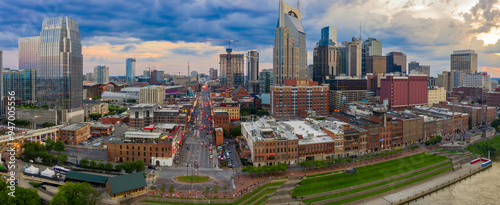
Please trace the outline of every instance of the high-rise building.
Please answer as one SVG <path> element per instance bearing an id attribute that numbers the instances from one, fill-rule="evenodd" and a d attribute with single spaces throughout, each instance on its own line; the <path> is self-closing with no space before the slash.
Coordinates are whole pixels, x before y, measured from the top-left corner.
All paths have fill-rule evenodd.
<path id="1" fill-rule="evenodd" d="M 260 85 L 259 84 L 260 92 L 261 93 L 270 93 L 270 89 L 273 84 L 273 70 L 271 69 L 263 69 L 260 73 L 259 79 Z"/>
<path id="2" fill-rule="evenodd" d="M 486 87 L 488 91 L 489 91 L 491 87 L 490 76 L 486 72 L 482 72 L 480 73 L 469 73 L 464 75 L 463 78 L 463 87 Z"/>
<path id="3" fill-rule="evenodd" d="M 83 81 L 94 81 L 94 73 L 90 72 L 83 75 Z"/>
<path id="4" fill-rule="evenodd" d="M 338 76 L 333 79 L 327 79 L 325 83 L 329 85 L 329 106 L 336 110 L 341 110 L 345 104 L 353 102 L 360 101 L 366 99 L 367 91 L 367 79 L 359 77 L 342 76 Z"/>
<path id="5" fill-rule="evenodd" d="M 217 80 L 218 78 L 218 70 L 213 68 L 210 68 L 209 71 L 210 80 Z"/>
<path id="6" fill-rule="evenodd" d="M 307 72 L 307 55 L 305 33 L 301 20 L 300 6 L 298 3 L 296 9 L 280 0 L 279 3 L 279 15 L 278 24 L 275 32 L 275 36 L 273 54 L 273 81 L 275 85 L 281 85 L 284 79 L 302 79 L 306 78 Z"/>
<path id="7" fill-rule="evenodd" d="M 313 82 L 309 79 L 285 79 L 284 84 L 279 86 L 275 86 L 271 87 L 271 115 L 276 118 L 291 118 L 299 116 L 301 111 L 306 111 L 314 112 L 318 115 L 329 116 L 329 87 L 326 85 L 320 85 L 316 82 Z"/>
<path id="8" fill-rule="evenodd" d="M 340 58 L 339 50 L 336 44 L 337 33 L 336 32 L 336 28 L 328 26 L 321 29 L 321 38 L 314 49 L 313 56 L 313 74 L 312 79 L 320 84 L 324 83 L 326 79 L 331 79 L 336 75 L 340 74 L 339 69 L 339 56 Z M 308 76 L 309 80 L 312 77 Z"/>
<path id="9" fill-rule="evenodd" d="M 313 79 L 314 68 L 313 64 L 309 64 L 307 70 L 307 79 Z"/>
<path id="10" fill-rule="evenodd" d="M 349 76 L 361 76 L 362 74 L 362 46 L 361 37 L 359 38 L 353 37 L 351 42 L 343 42 L 343 43 L 346 47 L 346 65 L 347 71 L 346 75 Z"/>
<path id="11" fill-rule="evenodd" d="M 18 41 L 19 54 L 18 55 L 18 63 L 19 69 L 26 69 L 37 68 L 38 56 L 39 56 L 40 48 L 40 36 L 35 36 L 33 37 L 19 38 Z"/>
<path id="12" fill-rule="evenodd" d="M 16 99 L 20 99 L 24 102 L 35 103 L 36 95 L 36 67 L 31 69 L 15 70 L 4 70 L 3 75 L 2 90 L 3 88 L 3 96 L 8 96 L 8 92 L 13 91 L 15 92 Z"/>
<path id="13" fill-rule="evenodd" d="M 39 105 L 47 105 L 51 107 L 65 109 L 82 109 L 83 103 L 83 88 L 82 84 L 83 66 L 83 62 L 82 49 L 79 30 L 77 21 L 68 17 L 56 17 L 52 18 L 44 18 L 40 38 L 41 40 L 40 45 L 39 60 L 37 64 L 37 96 L 36 100 Z"/>
<path id="14" fill-rule="evenodd" d="M 146 87 L 141 87 L 139 93 L 139 102 L 142 103 L 153 103 L 158 105 L 162 105 L 164 100 L 165 100 L 165 96 L 166 88 L 163 86 L 148 86 Z"/>
<path id="15" fill-rule="evenodd" d="M 144 70 L 143 73 L 143 77 L 150 77 L 151 75 L 150 70 Z"/>
<path id="16" fill-rule="evenodd" d="M 407 61 L 407 55 L 401 52 L 391 52 L 386 55 L 387 57 L 387 73 L 398 72 L 402 73 L 406 73 L 407 68 L 406 70 L 407 65 L 406 61 Z"/>
<path id="17" fill-rule="evenodd" d="M 438 74 L 437 86 L 442 87 L 443 87 L 448 91 L 452 91 L 454 87 L 455 88 L 463 86 L 464 76 L 466 74 L 461 71 L 451 70 L 453 71 L 443 71 L 442 74 Z"/>
<path id="18" fill-rule="evenodd" d="M 191 76 L 189 77 L 191 77 L 190 81 L 193 82 L 198 82 L 200 77 L 197 71 L 191 71 Z"/>
<path id="19" fill-rule="evenodd" d="M 427 105 L 428 101 L 428 76 L 424 75 L 416 75 L 394 74 L 389 74 L 386 76 L 381 78 L 380 95 L 380 103 L 388 106 L 388 109 L 397 110 L 403 110 L 410 107 Z"/>
<path id="20" fill-rule="evenodd" d="M 229 62 L 229 58 L 228 54 L 220 54 L 220 84 L 224 85 L 237 86 L 243 86 L 244 84 L 243 78 L 244 74 L 244 54 L 231 54 L 230 57 L 230 64 Z"/>
<path id="21" fill-rule="evenodd" d="M 348 48 L 344 45 L 338 45 L 339 55 L 338 61 L 339 60 L 338 66 L 339 74 L 347 75 L 348 71 L 347 70 L 347 64 Z"/>
<path id="22" fill-rule="evenodd" d="M 96 83 L 103 84 L 107 82 L 109 82 L 109 67 L 99 65 L 94 68 L 94 82 Z"/>
<path id="23" fill-rule="evenodd" d="M 420 66 L 419 62 L 415 61 L 410 61 L 412 62 L 408 63 L 408 69 L 410 73 L 411 71 L 416 69 Z"/>
<path id="24" fill-rule="evenodd" d="M 150 74 L 150 84 L 153 85 L 163 85 L 165 84 L 165 80 L 164 71 L 157 70 L 153 70 Z"/>
<path id="25" fill-rule="evenodd" d="M 366 73 L 379 74 L 386 73 L 387 67 L 387 60 L 386 56 L 379 56 L 373 55 L 371 56 L 366 56 L 364 59 L 365 69 L 363 70 L 365 73 L 364 75 L 368 74 Z"/>
<path id="26" fill-rule="evenodd" d="M 134 58 L 127 58 L 126 61 L 126 83 L 127 83 L 132 86 L 136 85 L 135 84 L 135 77 L 136 63 L 136 59 Z"/>
<path id="27" fill-rule="evenodd" d="M 462 71 L 465 73 L 475 73 L 477 72 L 478 62 L 478 54 L 473 50 L 456 50 L 458 51 L 453 51 L 453 54 L 451 54 L 450 65 L 451 70 L 455 70 Z"/>
<path id="28" fill-rule="evenodd" d="M 365 40 L 362 45 L 362 75 L 365 76 L 367 72 L 366 69 L 366 61 L 367 57 L 372 56 L 382 56 L 382 43 L 381 41 L 374 38 L 369 38 Z"/>
<path id="29" fill-rule="evenodd" d="M 419 62 L 415 61 L 410 61 L 412 62 L 408 63 L 408 73 L 411 74 L 425 74 L 429 76 L 430 76 L 430 66 L 426 65 L 420 65 Z"/>
<path id="30" fill-rule="evenodd" d="M 248 51 L 247 56 L 247 71 L 248 81 L 256 81 L 258 80 L 259 68 L 259 52 L 252 50 L 253 51 Z"/>

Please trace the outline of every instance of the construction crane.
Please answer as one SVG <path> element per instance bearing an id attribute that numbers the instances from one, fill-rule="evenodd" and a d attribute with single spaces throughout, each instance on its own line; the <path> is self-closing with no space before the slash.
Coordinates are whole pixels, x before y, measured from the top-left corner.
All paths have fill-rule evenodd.
<path id="1" fill-rule="evenodd" d="M 204 41 L 222 42 L 224 42 L 228 43 L 228 48 L 226 49 L 227 55 L 227 68 L 226 72 L 228 76 L 226 76 L 226 84 L 228 83 L 227 80 L 228 80 L 227 77 L 229 76 L 233 82 L 228 84 L 234 84 L 234 81 L 232 73 L 231 60 L 231 54 L 232 50 L 231 47 L 231 43 L 237 43 L 240 41 L 238 40 L 231 40 L 229 36 L 228 39 L 209 39 Z M 221 71 L 221 77 L 222 75 L 222 69 Z"/>

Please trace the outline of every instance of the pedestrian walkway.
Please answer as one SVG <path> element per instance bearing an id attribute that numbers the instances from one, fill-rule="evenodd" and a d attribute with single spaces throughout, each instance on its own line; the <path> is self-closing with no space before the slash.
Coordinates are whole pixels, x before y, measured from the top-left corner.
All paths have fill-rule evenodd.
<path id="1" fill-rule="evenodd" d="M 477 163 L 473 165 L 469 163 L 462 164 L 461 169 L 452 171 L 427 180 L 422 183 L 412 186 L 408 187 L 404 187 L 404 190 L 399 191 L 380 198 L 372 199 L 361 204 L 368 205 L 384 205 L 397 204 L 408 199 L 416 196 L 443 185 L 451 182 L 461 177 L 469 174 L 481 168 L 481 164 Z"/>
<path id="2" fill-rule="evenodd" d="M 292 178 L 291 178 L 286 182 L 275 192 L 273 196 L 271 196 L 267 201 L 266 199 L 266 204 L 270 205 L 275 204 L 279 205 L 288 204 L 300 204 L 292 198 L 290 194 L 290 191 L 297 186 L 300 181 L 300 177 L 294 177 Z"/>

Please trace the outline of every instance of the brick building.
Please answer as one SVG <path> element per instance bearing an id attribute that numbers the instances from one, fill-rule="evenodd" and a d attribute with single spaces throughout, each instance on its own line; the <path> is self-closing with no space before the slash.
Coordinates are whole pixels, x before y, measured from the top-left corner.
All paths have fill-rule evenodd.
<path id="1" fill-rule="evenodd" d="M 76 123 L 60 128 L 60 137 L 59 139 L 63 141 L 65 144 L 70 145 L 77 145 L 90 137 L 90 124 L 86 123 Z"/>
<path id="2" fill-rule="evenodd" d="M 90 131 L 92 136 L 96 136 L 105 137 L 110 135 L 114 130 L 113 127 L 114 129 L 113 125 L 109 124 L 105 124 L 96 122 L 90 124 Z"/>
<path id="3" fill-rule="evenodd" d="M 229 115 L 230 121 L 238 121 L 240 118 L 240 106 L 238 102 L 230 101 L 225 101 L 221 102 L 212 102 L 212 111 L 214 112 L 219 111 L 223 111 L 228 113 Z"/>
<path id="4" fill-rule="evenodd" d="M 453 88 L 453 92 L 448 92 L 447 94 L 447 98 L 450 102 L 452 99 L 454 93 L 457 100 L 464 101 L 476 101 L 485 102 L 487 93 L 489 92 L 489 88 L 485 87 L 455 87 L 457 88 Z"/>
<path id="5" fill-rule="evenodd" d="M 217 146 L 219 146 L 223 144 L 224 143 L 223 140 L 224 136 L 223 135 L 223 129 L 219 127 L 217 128 L 215 128 L 216 145 Z"/>
<path id="6" fill-rule="evenodd" d="M 396 110 L 403 110 L 409 107 L 412 107 L 420 105 L 427 105 L 428 101 L 428 92 L 427 88 L 428 80 L 428 75 L 411 75 L 407 76 L 391 74 L 381 78 L 380 95 L 380 102 L 382 105 L 386 99 L 387 103 L 389 109 Z"/>
<path id="7" fill-rule="evenodd" d="M 494 92 L 491 92 L 487 93 L 486 98 L 486 104 L 489 106 L 496 107 L 500 107 L 500 88 L 496 88 Z"/>
<path id="8" fill-rule="evenodd" d="M 326 85 L 322 86 L 314 85 L 318 82 L 295 80 L 284 80 L 284 85 L 271 87 L 271 111 L 270 113 L 273 117 L 282 119 L 298 117 L 298 110 L 307 110 L 314 111 L 319 115 L 329 116 L 329 87 Z"/>
<path id="9" fill-rule="evenodd" d="M 102 115 L 106 114 L 109 112 L 108 107 L 108 103 L 97 100 L 83 100 L 83 105 L 85 116 L 89 117 L 89 114 L 96 113 L 98 113 Z"/>
<path id="10" fill-rule="evenodd" d="M 486 125 L 490 124 L 493 120 L 497 118 L 497 113 L 496 115 L 497 108 L 495 107 L 491 107 L 484 105 L 464 105 L 459 103 L 455 103 L 455 112 L 459 112 L 466 113 L 469 115 L 469 125 L 473 127 L 482 125 Z M 453 107 L 453 104 L 449 102 L 442 102 L 440 103 L 436 103 L 432 106 L 434 107 L 443 108 L 452 111 Z"/>
<path id="11" fill-rule="evenodd" d="M 183 134 L 183 126 L 167 126 L 167 129 L 163 129 L 162 126 L 156 126 L 159 127 L 152 132 L 129 131 L 125 132 L 125 136 L 122 138 L 117 139 L 117 138 L 104 143 L 107 147 L 108 153 L 108 161 L 113 162 L 119 162 L 141 160 L 146 164 L 161 166 L 171 166 L 178 155 L 176 155 L 179 147 L 182 142 Z"/>
<path id="12" fill-rule="evenodd" d="M 177 106 L 165 108 L 160 108 L 155 104 L 137 104 L 129 108 L 130 118 L 130 127 L 141 128 L 145 127 L 152 124 L 170 123 L 185 124 L 187 123 L 187 108 L 181 106 Z"/>
<path id="13" fill-rule="evenodd" d="M 128 116 L 124 115 L 111 115 L 107 116 L 103 116 L 101 119 L 101 122 L 104 124 L 111 124 L 113 125 L 117 123 L 124 124 L 128 124 L 130 122 L 130 118 Z"/>
<path id="14" fill-rule="evenodd" d="M 224 129 L 228 131 L 230 130 L 229 126 L 230 122 L 229 115 L 227 112 L 223 111 L 214 111 L 214 127 L 218 128 L 219 127 Z"/>

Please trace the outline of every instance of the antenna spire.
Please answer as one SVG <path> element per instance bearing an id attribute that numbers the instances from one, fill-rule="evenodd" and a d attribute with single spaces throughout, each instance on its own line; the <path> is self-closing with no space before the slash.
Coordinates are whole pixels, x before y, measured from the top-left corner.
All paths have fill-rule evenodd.
<path id="1" fill-rule="evenodd" d="M 362 30 L 361 21 L 360 22 L 360 27 L 359 40 L 361 41 Z"/>
<path id="2" fill-rule="evenodd" d="M 300 0 L 298 0 L 297 4 L 297 8 L 300 12 Z"/>

